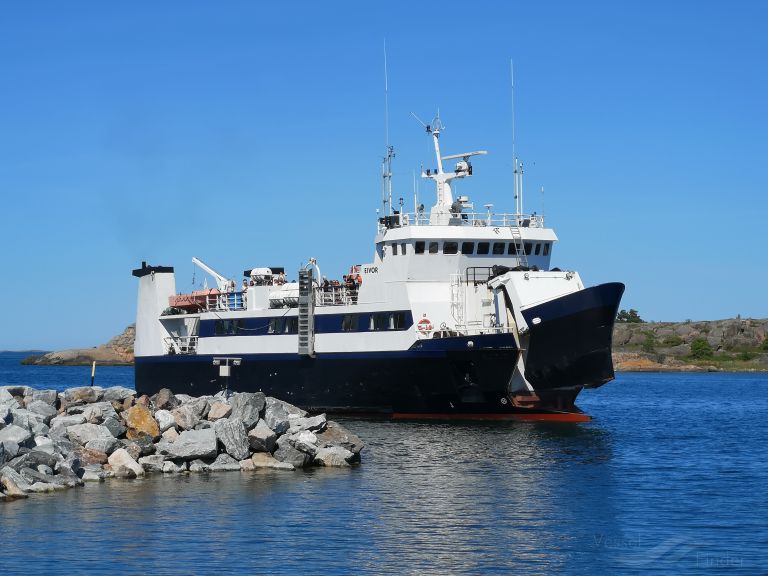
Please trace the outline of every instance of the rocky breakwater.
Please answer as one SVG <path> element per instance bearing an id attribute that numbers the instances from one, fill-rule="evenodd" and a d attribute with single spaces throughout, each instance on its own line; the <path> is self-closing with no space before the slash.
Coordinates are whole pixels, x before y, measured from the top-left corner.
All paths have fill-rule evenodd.
<path id="1" fill-rule="evenodd" d="M 346 467 L 359 462 L 364 444 L 357 436 L 322 414 L 313 416 L 286 402 L 257 393 L 221 393 L 214 396 L 192 397 L 164 389 L 153 396 L 136 397 L 133 390 L 121 387 L 106 388 L 92 387 L 72 388 L 61 393 L 22 386 L 0 386 L 0 500 L 27 497 L 30 493 L 56 491 L 112 477 L 139 478 L 149 474 L 230 471 L 253 471 L 264 468 L 289 471 L 312 466 Z"/>

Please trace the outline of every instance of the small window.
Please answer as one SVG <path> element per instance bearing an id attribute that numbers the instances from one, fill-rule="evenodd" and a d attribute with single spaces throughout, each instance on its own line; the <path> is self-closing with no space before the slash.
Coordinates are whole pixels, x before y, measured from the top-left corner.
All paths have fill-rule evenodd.
<path id="1" fill-rule="evenodd" d="M 370 326 L 372 330 L 377 331 L 387 330 L 390 329 L 391 315 L 388 313 L 376 313 L 371 315 Z"/>
<path id="2" fill-rule="evenodd" d="M 223 320 L 216 320 L 214 326 L 214 335 L 218 336 L 222 335 L 226 335 L 226 330 L 225 326 L 226 322 Z"/>
<path id="3" fill-rule="evenodd" d="M 535 248 L 535 255 L 539 255 L 541 250 L 541 245 L 540 243 L 536 243 Z"/>
<path id="4" fill-rule="evenodd" d="M 342 319 L 342 331 L 351 332 L 355 332 L 358 330 L 359 318 L 358 314 L 345 314 Z"/>
<path id="5" fill-rule="evenodd" d="M 398 255 L 398 245 L 395 243 L 393 243 L 392 246 L 392 255 L 394 256 Z"/>
<path id="6" fill-rule="evenodd" d="M 429 253 L 432 254 L 437 254 L 439 250 L 439 243 L 437 242 L 430 242 L 429 245 Z"/>
<path id="7" fill-rule="evenodd" d="M 405 324 L 406 320 L 405 316 L 405 312 L 396 312 L 392 314 L 392 328 L 395 330 L 403 330 L 406 328 Z"/>
<path id="8" fill-rule="evenodd" d="M 415 253 L 418 254 L 423 254 L 425 250 L 425 242 L 423 241 L 416 241 L 415 244 Z"/>
<path id="9" fill-rule="evenodd" d="M 502 242 L 497 242 L 493 244 L 493 254 L 496 255 L 503 255 L 505 252 L 505 244 Z"/>
<path id="10" fill-rule="evenodd" d="M 507 253 L 509 255 L 517 255 L 518 251 L 517 250 L 517 244 L 514 242 L 510 242 L 508 246 Z"/>
<path id="11" fill-rule="evenodd" d="M 466 255 L 470 255 L 474 253 L 474 242 L 463 242 L 461 248 L 461 253 Z"/>
<path id="12" fill-rule="evenodd" d="M 401 251 L 402 255 L 406 255 L 407 253 L 407 248 L 406 250 L 407 244 L 405 243 L 401 243 Z"/>
<path id="13" fill-rule="evenodd" d="M 298 316 L 293 316 L 295 317 L 290 317 L 286 318 L 286 322 L 285 333 L 294 334 L 298 333 Z"/>
<path id="14" fill-rule="evenodd" d="M 479 242 L 477 246 L 477 254 L 480 255 L 487 255 L 489 252 L 490 247 L 490 243 L 488 242 Z"/>
<path id="15" fill-rule="evenodd" d="M 550 243 L 545 243 L 544 246 L 544 256 L 548 256 L 550 251 Z"/>
<path id="16" fill-rule="evenodd" d="M 531 255 L 532 251 L 532 243 L 528 242 L 526 242 L 525 245 L 525 254 L 527 255 Z"/>
<path id="17" fill-rule="evenodd" d="M 456 242 L 445 242 L 443 246 L 443 253 L 446 254 L 457 254 L 458 250 L 458 243 Z"/>

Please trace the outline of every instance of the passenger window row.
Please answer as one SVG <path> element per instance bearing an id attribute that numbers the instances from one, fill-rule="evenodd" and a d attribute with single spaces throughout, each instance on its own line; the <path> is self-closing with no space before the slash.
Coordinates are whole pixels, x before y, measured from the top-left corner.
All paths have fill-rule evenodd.
<path id="1" fill-rule="evenodd" d="M 551 247 L 551 242 L 527 242 L 523 243 L 509 242 L 483 242 L 465 241 L 460 244 L 456 241 L 444 241 L 442 245 L 442 253 L 452 255 L 456 254 L 469 255 L 475 254 L 480 255 L 516 255 L 521 248 L 527 256 L 534 255 L 549 256 Z M 435 254 L 440 253 L 440 241 L 415 241 L 414 246 L 414 254 Z M 398 243 L 392 243 L 392 255 L 398 255 Z M 400 252 L 405 256 L 407 243 L 400 243 Z"/>

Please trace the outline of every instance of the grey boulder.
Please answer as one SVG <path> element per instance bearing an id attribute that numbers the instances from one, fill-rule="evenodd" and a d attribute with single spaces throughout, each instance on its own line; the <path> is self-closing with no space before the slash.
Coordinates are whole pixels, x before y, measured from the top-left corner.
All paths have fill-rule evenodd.
<path id="1" fill-rule="evenodd" d="M 365 445 L 363 441 L 358 436 L 351 432 L 335 421 L 327 421 L 327 427 L 323 432 L 317 433 L 318 443 L 319 447 L 328 447 L 336 445 L 343 447 L 352 452 L 357 456 L 361 452 Z"/>
<path id="2" fill-rule="evenodd" d="M 144 469 L 148 473 L 162 473 L 165 459 L 162 455 L 151 455 L 149 456 L 144 456 L 139 458 L 138 462 Z"/>
<path id="3" fill-rule="evenodd" d="M 169 457 L 169 459 L 192 460 L 206 458 L 214 458 L 217 454 L 217 440 L 215 430 L 211 428 L 200 430 L 183 431 L 173 443 L 169 443 L 164 441 L 158 442 L 156 449 L 158 453 Z"/>
<path id="4" fill-rule="evenodd" d="M 108 461 L 114 472 L 117 477 L 137 477 L 144 476 L 145 472 L 143 467 L 134 459 L 131 456 L 123 447 L 110 454 Z"/>
<path id="5" fill-rule="evenodd" d="M 28 429 L 15 424 L 11 424 L 0 430 L 0 442 L 12 442 L 20 446 L 25 446 L 33 437 L 33 433 Z"/>
<path id="6" fill-rule="evenodd" d="M 290 418 L 290 424 L 289 433 L 295 433 L 304 431 L 321 432 L 325 430 L 327 422 L 325 413 L 312 417 L 306 417 Z"/>
<path id="7" fill-rule="evenodd" d="M 238 461 L 247 458 L 249 454 L 249 440 L 246 431 L 246 427 L 242 421 L 233 419 L 222 419 L 215 422 L 214 428 L 217 439 L 221 443 L 228 454 Z"/>
<path id="8" fill-rule="evenodd" d="M 109 417 L 104 420 L 102 425 L 106 427 L 114 437 L 118 438 L 119 437 L 126 433 L 127 429 L 120 421 L 117 417 Z"/>
<path id="9" fill-rule="evenodd" d="M 271 453 L 274 449 L 277 436 L 274 431 L 270 428 L 264 420 L 260 420 L 253 429 L 248 432 L 248 439 L 251 450 L 258 452 L 264 452 Z"/>
<path id="10" fill-rule="evenodd" d="M 158 424 L 161 433 L 176 425 L 176 422 L 173 414 L 168 410 L 164 409 L 160 409 L 155 412 L 154 417 Z"/>
<path id="11" fill-rule="evenodd" d="M 40 400 L 34 400 L 27 404 L 27 410 L 41 416 L 45 424 L 49 424 L 52 418 L 54 418 L 58 413 L 56 409 L 52 405 Z"/>
<path id="12" fill-rule="evenodd" d="M 354 460 L 355 454 L 345 448 L 338 446 L 326 448 L 319 448 L 315 454 L 314 459 L 314 463 L 322 466 L 335 467 L 346 467 L 350 466 L 350 462 Z"/>
<path id="13" fill-rule="evenodd" d="M 260 393 L 238 393 L 234 394 L 230 401 L 232 409 L 229 419 L 237 419 L 242 421 L 245 425 L 248 431 L 255 426 L 259 419 L 260 412 L 264 409 L 266 401 L 265 394 Z"/>
<path id="14" fill-rule="evenodd" d="M 191 403 L 189 404 L 185 404 L 171 411 L 177 427 L 183 430 L 193 430 L 200 421 L 201 418 L 198 409 Z"/>
<path id="15" fill-rule="evenodd" d="M 276 460 L 293 465 L 296 468 L 302 468 L 308 465 L 311 460 L 311 456 L 298 450 L 286 442 L 285 444 L 280 445 L 273 455 Z"/>
<path id="16" fill-rule="evenodd" d="M 87 423 L 85 424 L 78 424 L 73 426 L 69 426 L 66 428 L 67 434 L 70 440 L 84 446 L 90 441 L 98 438 L 105 439 L 115 438 L 114 437 L 108 427 L 101 425 Z"/>
<path id="17" fill-rule="evenodd" d="M 179 473 L 187 471 L 187 463 L 183 461 L 178 463 L 171 460 L 167 460 L 163 462 L 162 471 L 164 473 Z"/>
<path id="18" fill-rule="evenodd" d="M 221 471 L 240 471 L 240 462 L 228 454 L 223 453 L 218 455 L 214 462 L 208 465 L 208 469 L 212 472 Z"/>
<path id="19" fill-rule="evenodd" d="M 103 400 L 107 402 L 117 401 L 121 402 L 130 397 L 136 394 L 135 390 L 128 388 L 120 386 L 115 386 L 107 388 L 103 392 Z"/>
<path id="20" fill-rule="evenodd" d="M 252 455 L 251 460 L 254 468 L 265 468 L 281 470 L 294 470 L 295 468 L 292 464 L 275 459 L 270 453 L 259 452 Z"/>
<path id="21" fill-rule="evenodd" d="M 58 396 L 57 391 L 53 390 L 34 390 L 31 395 L 32 401 L 40 401 L 45 403 L 51 406 L 55 407 Z"/>
<path id="22" fill-rule="evenodd" d="M 85 446 L 86 448 L 102 452 L 109 455 L 121 446 L 119 440 L 113 437 L 101 437 L 99 438 L 95 438 L 87 442 Z"/>
<path id="23" fill-rule="evenodd" d="M 66 428 L 70 426 L 86 423 L 86 418 L 81 414 L 76 415 L 62 415 L 55 417 L 51 420 L 49 425 L 51 429 Z"/>

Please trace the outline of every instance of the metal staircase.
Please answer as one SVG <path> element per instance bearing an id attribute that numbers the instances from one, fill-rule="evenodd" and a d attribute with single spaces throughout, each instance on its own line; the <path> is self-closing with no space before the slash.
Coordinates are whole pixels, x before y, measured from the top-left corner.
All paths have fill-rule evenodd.
<path id="1" fill-rule="evenodd" d="M 314 338 L 315 334 L 314 325 L 314 306 L 313 273 L 312 269 L 304 269 L 299 271 L 299 290 L 298 313 L 298 354 L 305 356 L 314 357 Z"/>

